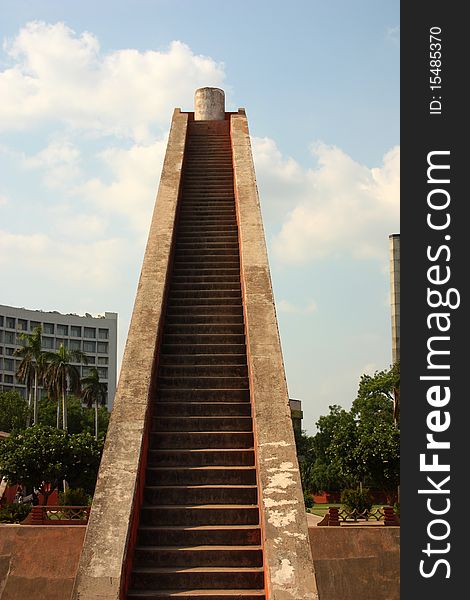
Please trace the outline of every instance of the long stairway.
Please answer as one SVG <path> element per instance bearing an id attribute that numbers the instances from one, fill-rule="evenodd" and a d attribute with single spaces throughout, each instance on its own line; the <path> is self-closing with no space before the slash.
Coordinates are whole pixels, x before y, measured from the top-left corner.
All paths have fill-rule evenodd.
<path id="1" fill-rule="evenodd" d="M 265 600 L 264 579 L 251 411 L 240 280 L 240 268 L 229 127 L 229 121 L 190 121 L 185 153 L 181 203 L 176 235 L 175 254 L 165 318 L 147 466 L 144 503 L 141 509 L 138 536 L 128 599 L 159 600 L 174 598 L 192 600 Z"/>

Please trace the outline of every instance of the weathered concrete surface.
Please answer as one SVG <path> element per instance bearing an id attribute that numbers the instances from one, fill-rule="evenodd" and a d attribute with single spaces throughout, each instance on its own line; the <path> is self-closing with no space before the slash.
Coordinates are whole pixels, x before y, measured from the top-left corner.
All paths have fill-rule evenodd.
<path id="1" fill-rule="evenodd" d="M 29 598 L 36 600 L 69 600 L 76 571 L 85 533 L 85 526 L 38 526 L 16 525 L 0 525 L 0 600 L 22 600 Z"/>
<path id="2" fill-rule="evenodd" d="M 194 118 L 196 121 L 203 120 L 225 120 L 225 94 L 222 89 L 209 87 L 204 87 L 196 90 L 195 94 L 194 103 L 195 112 L 194 113 Z"/>
<path id="3" fill-rule="evenodd" d="M 309 527 L 309 534 L 320 600 L 400 600 L 400 547 L 400 528 L 379 526 L 375 527 L 356 526 L 350 527 Z"/>
<path id="4" fill-rule="evenodd" d="M 155 207 L 122 364 L 120 376 L 83 549 L 73 593 L 74 600 L 118 600 L 131 527 L 134 502 L 139 489 L 138 483 L 139 466 L 143 456 L 144 431 L 147 417 L 157 339 L 162 319 L 162 312 L 180 183 L 188 116 L 175 108 Z"/>
<path id="5" fill-rule="evenodd" d="M 272 600 L 312 600 L 318 598 L 308 534 L 306 516 L 298 466 L 286 383 L 260 208 L 247 121 L 244 111 L 240 110 L 238 114 L 231 115 L 231 128 L 235 184 L 240 238 L 240 251 L 250 385 L 252 397 L 257 460 L 260 489 L 260 508 L 264 535 L 265 563 L 268 597 Z"/>

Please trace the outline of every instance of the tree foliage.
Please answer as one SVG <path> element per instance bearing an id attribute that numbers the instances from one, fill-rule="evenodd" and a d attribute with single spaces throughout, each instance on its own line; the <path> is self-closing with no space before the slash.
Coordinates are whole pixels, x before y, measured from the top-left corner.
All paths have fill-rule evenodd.
<path id="1" fill-rule="evenodd" d="M 0 445 L 0 471 L 10 484 L 18 483 L 28 487 L 39 489 L 45 496 L 45 501 L 61 480 L 66 479 L 72 487 L 81 487 L 88 493 L 93 493 L 100 461 L 103 443 L 96 441 L 91 433 L 69 434 L 63 430 L 48 426 L 36 425 L 21 431 L 15 432 Z"/>
<path id="2" fill-rule="evenodd" d="M 95 428 L 93 411 L 83 406 L 81 399 L 73 395 L 68 395 L 67 400 L 68 426 L 68 432 L 74 434 L 84 432 L 93 433 Z M 57 401 L 46 397 L 39 402 L 39 424 L 52 426 L 56 426 Z M 105 405 L 98 408 L 98 438 L 103 439 L 106 433 L 110 416 Z"/>
<path id="3" fill-rule="evenodd" d="M 106 404 L 107 394 L 107 384 L 100 381 L 99 373 L 96 367 L 92 367 L 87 377 L 82 378 L 81 383 L 81 396 L 83 401 L 87 404 L 88 408 L 94 407 L 95 417 L 95 438 L 98 439 L 99 425 L 99 405 L 103 406 Z"/>
<path id="4" fill-rule="evenodd" d="M 67 392 L 69 389 L 72 393 L 79 394 L 81 390 L 80 371 L 74 363 L 82 363 L 87 364 L 88 360 L 85 354 L 78 350 L 67 349 L 62 343 L 57 352 L 50 352 L 46 354 L 47 365 L 44 375 L 44 382 L 49 392 L 50 396 L 57 399 L 57 428 L 60 424 L 60 407 L 62 410 L 62 426 L 64 430 L 68 430 Z"/>
<path id="5" fill-rule="evenodd" d="M 0 431 L 8 432 L 25 428 L 29 411 L 28 403 L 24 399 L 17 391 L 4 391 L 0 393 Z"/>
<path id="6" fill-rule="evenodd" d="M 304 490 L 311 492 L 326 490 L 338 490 L 364 483 L 382 490 L 392 496 L 399 482 L 399 430 L 394 418 L 394 406 L 395 394 L 399 389 L 399 365 L 394 365 L 390 370 L 377 372 L 373 376 L 363 375 L 360 380 L 358 392 L 350 411 L 336 405 L 330 407 L 330 413 L 319 418 L 316 424 L 318 431 L 314 436 L 306 436 L 304 432 L 298 443 L 299 462 Z"/>
<path id="7" fill-rule="evenodd" d="M 22 358 L 16 373 L 17 380 L 26 385 L 26 389 L 29 405 L 32 410 L 32 414 L 28 416 L 28 427 L 30 416 L 33 416 L 33 424 L 37 423 L 37 413 L 38 389 L 42 381 L 46 366 L 45 361 L 46 353 L 42 351 L 42 347 L 41 338 L 42 330 L 41 326 L 36 326 L 31 334 L 23 333 L 19 336 L 23 345 L 15 350 L 15 356 Z"/>

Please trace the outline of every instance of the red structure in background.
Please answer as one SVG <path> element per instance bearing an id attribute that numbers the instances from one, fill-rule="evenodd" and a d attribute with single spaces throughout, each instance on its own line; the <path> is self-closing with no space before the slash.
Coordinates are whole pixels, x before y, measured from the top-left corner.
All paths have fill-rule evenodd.
<path id="1" fill-rule="evenodd" d="M 0 500 L 0 506 L 3 506 L 5 504 L 13 503 L 19 486 L 15 484 L 11 486 L 7 486 Z M 58 505 L 58 492 L 56 488 L 49 496 L 48 499 L 48 505 Z M 40 492 L 38 495 L 39 500 L 39 504 L 42 505 L 44 501 L 44 497 Z"/>

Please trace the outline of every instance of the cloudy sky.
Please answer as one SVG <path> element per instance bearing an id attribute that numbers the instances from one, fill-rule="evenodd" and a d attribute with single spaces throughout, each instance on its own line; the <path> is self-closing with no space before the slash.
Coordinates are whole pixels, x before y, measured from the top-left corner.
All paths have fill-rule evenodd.
<path id="1" fill-rule="evenodd" d="M 399 231 L 399 0 L 310 0 L 229 2 L 222 0 L 113 0 L 70 2 L 55 0 L 0 0 L 0 260 L 1 277 L 0 304 L 81 313 L 119 312 L 119 362 L 124 346 L 173 108 L 192 110 L 194 89 L 206 85 L 225 88 L 228 111 L 245 106 L 249 120 L 290 397 L 303 400 L 304 428 L 313 434 L 316 420 L 334 403 L 350 408 L 361 373 L 387 368 L 391 363 L 388 255 L 388 235 Z"/>

